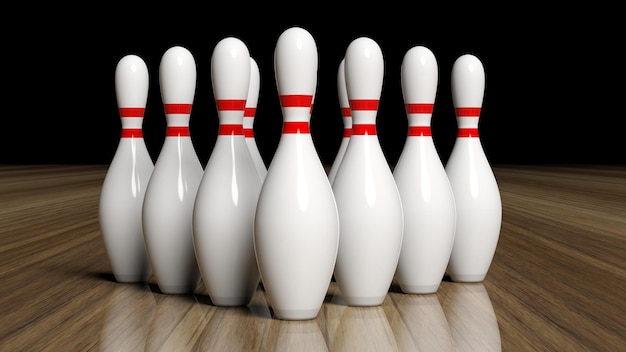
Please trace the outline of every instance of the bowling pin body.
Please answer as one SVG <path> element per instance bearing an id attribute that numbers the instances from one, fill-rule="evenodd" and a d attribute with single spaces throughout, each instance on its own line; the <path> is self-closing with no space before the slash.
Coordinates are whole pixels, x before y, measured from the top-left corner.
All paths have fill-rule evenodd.
<path id="1" fill-rule="evenodd" d="M 352 132 L 352 121 L 347 94 L 345 82 L 345 58 L 340 63 L 337 75 L 337 89 L 338 93 L 340 110 L 344 127 L 343 136 L 336 156 L 329 171 L 329 180 L 332 186 L 346 149 Z"/>
<path id="2" fill-rule="evenodd" d="M 339 221 L 336 204 L 326 172 L 316 151 L 310 131 L 311 106 L 316 89 L 318 60 L 316 43 L 310 33 L 300 27 L 292 27 L 282 33 L 277 42 L 274 58 L 275 75 L 283 117 L 283 130 L 274 156 L 270 164 L 258 201 L 254 226 L 255 247 L 262 282 L 276 318 L 284 320 L 309 320 L 317 316 L 325 298 L 331 280 L 337 252 L 339 233 Z"/>
<path id="3" fill-rule="evenodd" d="M 401 67 L 401 81 L 408 122 L 408 134 L 402 151 L 394 170 L 394 176 L 402 201 L 404 216 L 404 232 L 402 248 L 396 273 L 401 290 L 405 293 L 424 294 L 436 292 L 443 278 L 453 245 L 456 223 L 456 209 L 453 193 L 445 169 L 436 149 L 431 132 L 430 126 L 438 83 L 438 66 L 435 56 L 428 48 L 421 46 L 412 47 L 405 55 Z"/>
<path id="4" fill-rule="evenodd" d="M 245 141 L 242 124 L 250 76 L 250 59 L 248 49 L 242 41 L 233 37 L 226 37 L 216 44 L 212 57 L 211 66 L 213 90 L 219 118 L 219 130 L 215 145 L 208 160 L 196 198 L 193 215 L 193 235 L 195 251 L 204 284 L 213 304 L 220 306 L 241 306 L 249 303 L 259 283 L 259 277 L 253 243 L 253 219 L 262 182 L 257 173 Z"/>
<path id="5" fill-rule="evenodd" d="M 261 155 L 260 154 L 254 133 L 254 122 L 260 91 L 260 72 L 257 62 L 250 56 L 250 82 L 243 119 L 243 128 L 245 140 L 258 174 L 262 181 L 264 180 L 267 173 L 267 168 Z"/>
<path id="6" fill-rule="evenodd" d="M 352 306 L 374 306 L 382 304 L 394 276 L 400 253 L 403 235 L 403 217 L 401 199 L 391 170 L 384 155 L 376 133 L 376 121 L 384 74 L 384 63 L 381 49 L 373 39 L 361 37 L 351 42 L 346 50 L 345 61 L 346 86 L 352 115 L 352 134 L 344 156 L 334 181 L 333 188 L 340 218 L 340 235 L 339 247 L 334 274 L 336 282 L 346 303 Z"/>
<path id="7" fill-rule="evenodd" d="M 157 284 L 162 293 L 171 294 L 193 293 L 198 285 L 200 277 L 193 246 L 192 231 L 192 213 L 198 187 L 203 175 L 203 169 L 195 150 L 189 132 L 189 123 L 196 85 L 196 64 L 192 54 L 185 48 L 176 45 L 165 52 L 160 63 L 160 87 L 167 125 L 166 136 L 146 192 L 143 211 L 143 224 L 146 246 Z"/>
<path id="8" fill-rule="evenodd" d="M 141 215 L 145 193 L 154 165 L 143 138 L 142 127 L 149 87 L 149 76 L 147 66 L 141 58 L 135 55 L 127 55 L 118 62 L 115 73 L 115 86 L 122 127 L 121 137 L 112 161 L 107 171 L 102 188 L 99 203 L 99 215 L 100 227 L 107 254 L 116 280 L 120 282 L 146 282 L 151 274 L 151 268 L 147 255 L 144 240 Z"/>
<path id="9" fill-rule="evenodd" d="M 464 282 L 479 282 L 484 280 L 494 256 L 500 232 L 502 216 L 502 208 L 499 188 L 494 174 L 482 146 L 478 133 L 478 124 L 484 95 L 485 81 L 484 67 L 478 58 L 470 54 L 466 54 L 459 57 L 453 65 L 451 79 L 452 96 L 456 114 L 458 132 L 456 140 L 445 168 L 454 194 L 457 211 L 457 223 L 454 243 L 447 271 L 453 281 Z"/>

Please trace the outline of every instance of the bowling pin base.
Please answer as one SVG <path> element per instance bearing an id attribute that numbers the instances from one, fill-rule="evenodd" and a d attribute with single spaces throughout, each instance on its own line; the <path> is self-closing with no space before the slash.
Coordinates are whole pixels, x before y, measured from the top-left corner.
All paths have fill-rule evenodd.
<path id="1" fill-rule="evenodd" d="M 355 297 L 343 296 L 344 301 L 350 306 L 378 306 L 382 304 L 386 296 L 385 294 L 384 296 L 374 297 Z"/>
<path id="2" fill-rule="evenodd" d="M 282 320 L 311 320 L 316 318 L 319 312 L 319 309 L 297 310 L 281 309 L 277 309 L 273 308 L 275 318 Z"/>
<path id="3" fill-rule="evenodd" d="M 410 294 L 429 294 L 436 293 L 440 285 L 438 282 L 437 284 L 431 285 L 400 285 L 400 287 L 403 293 Z"/>
<path id="4" fill-rule="evenodd" d="M 114 276 L 116 281 L 120 283 L 143 283 L 148 281 L 150 275 L 142 274 L 115 274 Z"/>
<path id="5" fill-rule="evenodd" d="M 450 274 L 450 277 L 452 281 L 456 282 L 471 283 L 475 283 L 484 281 L 486 274 Z"/>

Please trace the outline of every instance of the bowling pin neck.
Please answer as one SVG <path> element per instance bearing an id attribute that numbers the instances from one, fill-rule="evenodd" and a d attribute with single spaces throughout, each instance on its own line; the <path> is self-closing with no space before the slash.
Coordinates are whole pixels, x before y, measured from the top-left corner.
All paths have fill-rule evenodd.
<path id="1" fill-rule="evenodd" d="M 459 133 L 462 134 L 463 130 L 470 129 L 477 130 L 478 128 L 481 107 L 463 107 L 461 108 L 456 108 L 456 117 Z M 477 134 L 477 131 L 474 132 Z"/>
<path id="2" fill-rule="evenodd" d="M 246 138 L 254 138 L 254 119 L 256 111 L 256 108 L 246 107 L 244 110 L 244 114 L 242 123 L 243 129 L 244 134 Z"/>
<path id="3" fill-rule="evenodd" d="M 375 99 L 368 100 L 350 100 L 350 107 L 352 115 L 352 125 L 353 129 L 356 125 L 375 125 L 378 111 L 379 100 Z"/>
<path id="4" fill-rule="evenodd" d="M 166 123 L 168 127 L 178 126 L 183 127 L 189 127 L 190 115 L 184 114 L 167 114 L 166 117 Z"/>
<path id="5" fill-rule="evenodd" d="M 242 125 L 243 123 L 245 104 L 245 100 L 216 100 L 216 102 L 218 113 L 218 117 L 220 124 L 235 124 Z"/>
<path id="6" fill-rule="evenodd" d="M 192 108 L 192 104 L 169 104 L 165 103 L 164 107 L 166 118 L 166 122 L 168 126 L 188 126 L 189 124 L 190 116 Z"/>
<path id="7" fill-rule="evenodd" d="M 407 114 L 407 118 L 409 127 L 416 126 L 430 126 L 434 104 L 426 104 L 422 103 L 416 104 L 411 103 L 409 104 L 405 104 Z"/>
<path id="8" fill-rule="evenodd" d="M 351 128 L 352 124 L 352 116 L 349 107 L 342 107 L 341 109 L 343 125 L 344 125 L 344 129 L 348 129 Z"/>
<path id="9" fill-rule="evenodd" d="M 121 121 L 122 129 L 141 129 L 142 127 L 144 114 L 146 109 L 142 107 L 135 108 L 127 107 L 123 107 L 119 109 L 119 113 Z"/>
<path id="10" fill-rule="evenodd" d="M 143 117 L 122 117 L 121 120 L 121 125 L 123 130 L 131 130 L 136 129 L 140 130 L 142 129 L 143 121 Z"/>
<path id="11" fill-rule="evenodd" d="M 283 117 L 283 121 L 286 123 L 291 122 L 310 122 L 313 98 L 313 95 L 281 95 L 280 100 Z"/>

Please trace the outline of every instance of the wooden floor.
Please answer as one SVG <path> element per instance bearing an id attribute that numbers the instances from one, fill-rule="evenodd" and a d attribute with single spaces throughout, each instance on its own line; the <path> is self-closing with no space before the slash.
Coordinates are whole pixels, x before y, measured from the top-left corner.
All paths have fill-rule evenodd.
<path id="1" fill-rule="evenodd" d="M 626 344 L 626 166 L 493 166 L 502 196 L 503 220 L 500 238 L 492 266 L 484 282 L 476 284 L 455 283 L 444 279 L 437 293 L 429 295 L 403 295 L 394 282 L 382 306 L 366 308 L 349 307 L 344 304 L 334 282 L 330 285 L 327 299 L 315 321 L 285 322 L 272 317 L 261 287 L 248 307 L 221 308 L 211 305 L 201 284 L 195 295 L 166 295 L 159 293 L 153 280 L 145 284 L 122 284 L 114 281 L 99 229 L 97 202 L 107 166 L 90 166 L 0 166 L 0 351 L 189 351 L 204 350 L 229 351 L 490 351 L 624 351 Z"/>

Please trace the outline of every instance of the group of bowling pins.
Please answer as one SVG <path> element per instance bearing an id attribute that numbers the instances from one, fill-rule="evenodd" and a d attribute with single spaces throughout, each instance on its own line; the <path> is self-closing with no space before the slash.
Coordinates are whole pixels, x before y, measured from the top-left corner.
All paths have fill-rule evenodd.
<path id="1" fill-rule="evenodd" d="M 337 88 L 345 134 L 328 174 L 317 153 L 308 127 L 317 86 L 318 54 L 315 38 L 304 28 L 290 27 L 279 36 L 274 53 L 274 72 L 283 118 L 282 135 L 268 168 L 259 154 L 252 129 L 260 88 L 260 70 L 242 40 L 228 36 L 217 43 L 211 58 L 212 83 L 219 122 L 218 139 L 203 170 L 190 138 L 189 124 L 196 88 L 196 63 L 190 51 L 178 45 L 165 51 L 159 67 L 160 87 L 167 125 L 166 138 L 154 165 L 143 141 L 142 124 L 148 93 L 148 70 L 143 60 L 134 54 L 121 58 L 115 72 L 116 95 L 122 124 L 121 139 L 102 186 L 99 208 L 101 231 L 115 279 L 120 282 L 143 282 L 153 274 L 160 291 L 165 294 L 194 293 L 202 278 L 212 303 L 218 306 L 247 306 L 260 282 L 276 318 L 287 320 L 305 320 L 317 317 L 333 276 L 347 305 L 374 306 L 381 305 L 395 277 L 404 293 L 427 294 L 436 292 L 445 274 L 456 282 L 478 282 L 484 280 L 495 252 L 501 225 L 501 201 L 497 183 L 478 136 L 478 124 L 486 80 L 482 63 L 470 53 L 459 57 L 452 68 L 452 93 L 459 133 L 446 167 L 440 160 L 429 128 L 438 84 L 438 64 L 431 50 L 421 45 L 406 51 L 401 68 L 401 82 L 409 128 L 404 148 L 394 169 L 388 166 L 375 130 L 384 75 L 383 53 L 375 40 L 361 36 L 349 44 L 337 71 Z"/>

